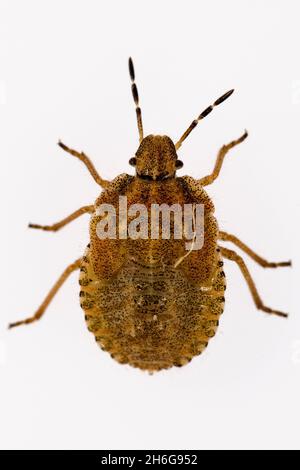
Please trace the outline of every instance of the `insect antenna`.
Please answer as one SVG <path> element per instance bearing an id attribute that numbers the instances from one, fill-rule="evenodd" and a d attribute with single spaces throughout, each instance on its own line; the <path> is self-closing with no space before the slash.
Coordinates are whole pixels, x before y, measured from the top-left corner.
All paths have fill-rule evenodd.
<path id="1" fill-rule="evenodd" d="M 139 141 L 141 142 L 143 139 L 143 129 L 142 118 L 141 109 L 139 106 L 139 97 L 137 87 L 135 81 L 135 74 L 133 62 L 131 56 L 129 59 L 129 72 L 132 84 L 131 87 L 133 97 L 136 107 L 136 112 L 137 120 L 139 135 Z"/>
<path id="2" fill-rule="evenodd" d="M 182 142 L 186 139 L 193 129 L 197 126 L 198 122 L 204 118 L 209 114 L 210 114 L 214 107 L 217 106 L 227 99 L 234 91 L 234 89 L 232 89 L 227 92 L 217 99 L 213 104 L 208 107 L 194 120 L 192 122 L 188 128 L 181 137 L 178 141 L 175 146 L 176 150 L 178 150 L 182 144 Z"/>

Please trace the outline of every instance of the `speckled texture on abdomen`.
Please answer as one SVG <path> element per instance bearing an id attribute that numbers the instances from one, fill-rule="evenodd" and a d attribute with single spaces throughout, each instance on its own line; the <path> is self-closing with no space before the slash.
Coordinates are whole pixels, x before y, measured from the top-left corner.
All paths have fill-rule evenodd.
<path id="1" fill-rule="evenodd" d="M 219 255 L 216 268 L 209 286 L 200 286 L 190 282 L 179 269 L 159 263 L 148 265 L 137 262 L 133 257 L 127 260 L 119 273 L 107 282 L 99 280 L 93 271 L 88 248 L 87 250 L 80 275 L 81 290 L 80 295 L 81 306 L 85 312 L 88 328 L 95 336 L 96 340 L 103 350 L 107 351 L 120 363 L 126 363 L 144 370 L 154 371 L 185 364 L 205 349 L 210 338 L 214 336 L 218 325 L 218 320 L 223 311 L 224 305 L 225 276 L 222 268 L 223 264 Z"/>

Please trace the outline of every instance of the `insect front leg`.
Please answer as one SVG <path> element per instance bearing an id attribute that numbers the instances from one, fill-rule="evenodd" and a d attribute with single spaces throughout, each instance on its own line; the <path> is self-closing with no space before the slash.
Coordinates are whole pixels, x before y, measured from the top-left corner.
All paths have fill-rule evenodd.
<path id="1" fill-rule="evenodd" d="M 98 173 L 93 164 L 87 155 L 86 156 L 83 152 L 79 152 L 75 150 L 68 147 L 60 141 L 59 141 L 58 145 L 64 150 L 68 153 L 74 156 L 83 162 L 94 179 L 98 185 L 99 185 L 104 189 L 108 187 L 110 183 L 110 181 L 106 180 L 103 179 Z"/>
<path id="2" fill-rule="evenodd" d="M 258 309 L 263 311 L 269 314 L 274 314 L 283 317 L 287 317 L 289 314 L 276 310 L 272 309 L 264 305 L 264 304 L 257 290 L 256 286 L 248 269 L 242 257 L 232 250 L 223 247 L 219 247 L 221 251 L 222 256 L 227 259 L 231 260 L 237 263 L 239 267 L 250 290 L 253 299 L 257 308 Z"/>
<path id="3" fill-rule="evenodd" d="M 9 329 L 23 324 L 27 324 L 32 323 L 40 319 L 49 305 L 52 300 L 60 288 L 72 272 L 73 272 L 81 267 L 82 259 L 81 257 L 74 262 L 68 266 L 61 275 L 48 294 L 40 306 L 36 311 L 33 316 L 20 321 L 9 324 Z"/>
<path id="4" fill-rule="evenodd" d="M 223 146 L 219 151 L 217 157 L 217 158 L 213 172 L 211 174 L 204 177 L 199 180 L 200 184 L 204 186 L 211 184 L 219 175 L 223 162 L 224 159 L 229 150 L 241 143 L 246 139 L 248 135 L 248 131 L 245 131 L 243 135 L 238 139 L 233 141 L 228 144 Z"/>
<path id="5" fill-rule="evenodd" d="M 84 206 L 79 209 L 60 221 L 54 224 L 50 225 L 42 225 L 29 223 L 29 228 L 40 229 L 46 231 L 57 231 L 82 215 L 86 213 L 92 213 L 94 212 L 94 208 L 93 204 L 88 206 Z"/>
<path id="6" fill-rule="evenodd" d="M 239 239 L 235 236 L 226 232 L 222 231 L 219 231 L 219 239 L 223 241 L 227 241 L 231 242 L 241 249 L 256 262 L 261 266 L 265 268 L 271 268 L 284 267 L 291 266 L 292 262 L 290 261 L 278 262 L 269 262 L 260 256 Z"/>

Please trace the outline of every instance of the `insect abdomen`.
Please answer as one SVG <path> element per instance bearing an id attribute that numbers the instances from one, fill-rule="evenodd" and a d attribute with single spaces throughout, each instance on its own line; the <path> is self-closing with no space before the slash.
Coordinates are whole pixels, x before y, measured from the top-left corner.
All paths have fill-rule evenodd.
<path id="1" fill-rule="evenodd" d="M 142 265 L 133 259 L 127 261 L 120 272 L 109 283 L 99 281 L 93 271 L 87 251 L 80 276 L 81 291 L 80 295 L 81 305 L 85 312 L 88 328 L 94 335 L 101 348 L 107 351 L 120 363 L 126 363 L 144 370 L 155 371 L 185 364 L 205 349 L 210 338 L 214 336 L 218 325 L 218 320 L 224 308 L 225 277 L 221 266 L 223 262 L 219 259 L 210 285 L 205 287 L 193 284 L 185 278 L 181 271 L 171 266 L 167 266 L 161 263 Z"/>

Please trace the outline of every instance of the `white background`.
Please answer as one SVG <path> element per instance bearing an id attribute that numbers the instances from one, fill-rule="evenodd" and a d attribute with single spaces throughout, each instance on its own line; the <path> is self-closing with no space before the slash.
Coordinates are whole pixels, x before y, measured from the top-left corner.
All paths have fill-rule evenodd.
<path id="1" fill-rule="evenodd" d="M 299 208 L 300 116 L 299 1 L 198 1 L 144 1 L 0 0 L 0 94 L 1 224 L 0 411 L 0 448 L 188 449 L 245 448 L 299 448 L 300 339 L 299 284 Z M 81 163 L 65 153 L 56 144 L 58 139 L 90 155 L 103 177 L 109 179 L 123 172 L 133 172 L 127 162 L 137 149 L 138 137 L 127 67 L 128 55 L 134 58 L 146 133 L 166 133 L 176 140 L 199 113 L 224 92 L 234 86 L 235 94 L 202 122 L 183 145 L 179 153 L 185 164 L 180 173 L 200 177 L 211 171 L 218 148 L 248 129 L 250 138 L 228 155 L 220 177 L 208 190 L 216 205 L 216 212 L 221 228 L 235 234 L 269 260 L 294 259 L 294 269 L 265 270 L 246 259 L 266 305 L 291 312 L 288 320 L 268 316 L 256 310 L 241 274 L 234 264 L 226 262 L 228 285 L 226 307 L 217 336 L 211 341 L 205 354 L 183 368 L 170 370 L 151 376 L 126 366 L 120 366 L 98 348 L 91 334 L 87 331 L 78 300 L 78 277 L 75 273 L 62 288 L 40 323 L 7 332 L 8 323 L 32 314 L 64 267 L 81 255 L 88 240 L 88 215 L 55 234 L 28 230 L 27 222 L 53 223 L 81 206 L 92 203 L 100 191 Z"/>

